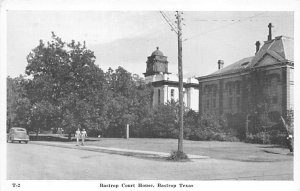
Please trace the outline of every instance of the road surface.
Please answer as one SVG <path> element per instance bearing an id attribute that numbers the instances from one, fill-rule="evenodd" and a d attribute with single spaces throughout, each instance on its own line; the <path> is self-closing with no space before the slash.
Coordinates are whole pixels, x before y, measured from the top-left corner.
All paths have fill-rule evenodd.
<path id="1" fill-rule="evenodd" d="M 216 159 L 196 159 L 190 162 L 173 162 L 160 159 L 146 158 L 138 158 L 130 156 L 126 156 L 66 148 L 37 145 L 31 143 L 27 144 L 7 143 L 7 179 L 12 180 L 293 180 L 293 160 L 286 161 L 264 162 L 251 162 Z"/>

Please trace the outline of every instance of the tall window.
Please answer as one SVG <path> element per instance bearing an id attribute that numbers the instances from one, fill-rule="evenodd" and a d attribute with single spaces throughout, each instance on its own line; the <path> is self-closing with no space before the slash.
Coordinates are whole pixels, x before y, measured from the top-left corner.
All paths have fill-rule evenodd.
<path id="1" fill-rule="evenodd" d="M 277 104 L 278 102 L 278 97 L 277 96 L 273 96 L 272 99 L 272 104 Z"/>
<path id="2" fill-rule="evenodd" d="M 213 99 L 213 103 L 211 104 L 213 104 L 213 108 L 216 108 L 216 99 Z"/>
<path id="3" fill-rule="evenodd" d="M 240 85 L 239 81 L 236 85 L 236 89 L 237 95 L 240 95 Z"/>
<path id="4" fill-rule="evenodd" d="M 210 86 L 208 89 L 208 96 L 211 96 L 212 90 Z"/>
<path id="5" fill-rule="evenodd" d="M 231 97 L 230 96 L 228 104 L 230 109 L 232 109 L 232 106 L 233 98 Z"/>
<path id="6" fill-rule="evenodd" d="M 278 79 L 276 78 L 272 78 L 270 82 L 270 85 L 268 89 L 269 89 L 269 92 L 268 92 L 271 103 L 272 104 L 278 104 Z"/>
<path id="7" fill-rule="evenodd" d="M 161 98 L 160 93 L 160 89 L 158 89 L 158 104 L 162 103 L 160 101 L 160 96 Z"/>
<path id="8" fill-rule="evenodd" d="M 213 96 L 216 97 L 217 93 L 217 87 L 215 87 L 217 86 L 213 87 Z"/>
<path id="9" fill-rule="evenodd" d="M 240 97 L 237 97 L 236 100 L 237 109 L 240 110 L 240 105 L 241 107 L 240 101 Z"/>
<path id="10" fill-rule="evenodd" d="M 212 112 L 217 108 L 217 100 L 218 88 L 217 84 L 208 84 L 204 86 L 203 91 L 203 108 L 205 108 L 205 111 Z"/>

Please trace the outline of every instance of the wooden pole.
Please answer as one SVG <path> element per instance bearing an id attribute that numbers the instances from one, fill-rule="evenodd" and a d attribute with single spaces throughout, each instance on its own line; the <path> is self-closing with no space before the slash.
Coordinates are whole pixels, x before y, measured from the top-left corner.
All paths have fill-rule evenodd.
<path id="1" fill-rule="evenodd" d="M 178 67 L 179 85 L 179 103 L 180 107 L 179 114 L 179 129 L 178 146 L 178 150 L 179 152 L 183 152 L 183 80 L 182 61 L 182 31 L 181 20 L 182 22 L 181 14 L 178 10 L 177 12 L 177 16 L 178 34 Z"/>

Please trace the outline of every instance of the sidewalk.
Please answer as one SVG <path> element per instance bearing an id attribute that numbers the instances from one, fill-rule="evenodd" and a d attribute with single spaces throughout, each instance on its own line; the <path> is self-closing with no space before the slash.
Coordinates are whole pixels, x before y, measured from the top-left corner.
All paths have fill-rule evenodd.
<path id="1" fill-rule="evenodd" d="M 107 147 L 91 146 L 85 145 L 87 146 L 77 146 L 72 144 L 68 144 L 59 142 L 55 142 L 35 141 L 31 141 L 30 144 L 35 144 L 40 145 L 57 147 L 73 149 L 84 150 L 92 151 L 97 152 L 102 152 L 112 154 L 116 154 L 130 156 L 143 157 L 147 156 L 148 157 L 157 157 L 164 158 L 170 156 L 170 153 L 160 152 L 148 151 L 136 150 L 124 149 Z M 194 155 L 187 154 L 190 159 L 207 159 L 211 157 L 206 156 Z"/>

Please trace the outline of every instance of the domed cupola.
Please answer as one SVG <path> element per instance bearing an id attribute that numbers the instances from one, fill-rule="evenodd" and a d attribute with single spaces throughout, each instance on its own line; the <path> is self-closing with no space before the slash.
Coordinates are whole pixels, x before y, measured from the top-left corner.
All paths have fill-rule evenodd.
<path id="1" fill-rule="evenodd" d="M 156 50 L 152 52 L 151 56 L 164 56 L 164 55 L 159 49 L 159 47 L 155 47 L 158 48 Z"/>
<path id="2" fill-rule="evenodd" d="M 149 56 L 146 63 L 147 63 L 147 66 L 146 73 L 144 73 L 145 77 L 148 76 L 161 73 L 168 73 L 168 63 L 167 58 L 159 49 L 159 47 L 158 46 L 156 50 L 152 52 L 151 56 Z"/>

